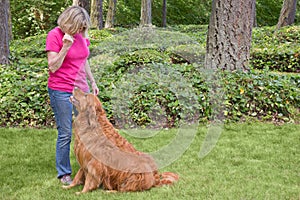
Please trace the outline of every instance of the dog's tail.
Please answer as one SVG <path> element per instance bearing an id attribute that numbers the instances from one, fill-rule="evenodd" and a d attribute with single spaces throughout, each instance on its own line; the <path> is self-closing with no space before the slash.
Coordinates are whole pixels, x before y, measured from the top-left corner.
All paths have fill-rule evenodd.
<path id="1" fill-rule="evenodd" d="M 176 174 L 171 172 L 164 172 L 160 174 L 156 174 L 159 176 L 157 176 L 158 178 L 156 182 L 156 186 L 158 187 L 164 185 L 171 185 L 175 182 L 179 180 L 179 175 Z"/>

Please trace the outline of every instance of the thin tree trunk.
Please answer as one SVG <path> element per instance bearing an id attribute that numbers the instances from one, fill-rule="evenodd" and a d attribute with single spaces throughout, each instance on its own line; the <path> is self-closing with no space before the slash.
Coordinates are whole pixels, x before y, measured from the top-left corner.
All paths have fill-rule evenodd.
<path id="1" fill-rule="evenodd" d="M 284 0 L 280 15 L 277 25 L 277 29 L 281 29 L 279 28 L 290 25 L 294 23 L 296 11 L 297 0 Z"/>
<path id="2" fill-rule="evenodd" d="M 9 34 L 9 40 L 10 42 L 13 38 L 12 27 L 12 21 L 11 14 L 10 3 L 7 5 L 9 5 L 8 8 L 8 12 L 9 16 L 8 20 Z M 9 0 L 8 1 L 9 3 Z"/>
<path id="3" fill-rule="evenodd" d="M 167 25 L 167 0 L 163 0 L 162 13 L 162 27 L 166 27 Z"/>
<path id="4" fill-rule="evenodd" d="M 257 27 L 256 11 L 256 0 L 253 0 L 253 27 Z"/>
<path id="5" fill-rule="evenodd" d="M 113 28 L 114 26 L 114 20 L 116 9 L 117 0 L 109 0 L 109 5 L 107 14 L 105 24 L 105 28 Z"/>
<path id="6" fill-rule="evenodd" d="M 103 14 L 102 7 L 103 1 L 101 0 L 91 0 L 91 21 L 92 27 L 98 29 L 102 29 L 103 27 Z"/>
<path id="7" fill-rule="evenodd" d="M 103 29 L 104 25 L 103 24 L 103 0 L 99 0 L 98 8 L 99 12 L 98 18 L 99 24 L 99 29 Z"/>
<path id="8" fill-rule="evenodd" d="M 73 0 L 73 5 L 79 6 L 85 8 L 88 13 L 90 13 L 90 0 Z"/>
<path id="9" fill-rule="evenodd" d="M 10 4 L 9 0 L 2 0 L 0 4 L 0 45 L 0 64 L 9 64 L 9 53 L 10 55 L 9 48 L 9 24 L 8 26 L 9 20 L 9 12 L 8 14 Z"/>
<path id="10" fill-rule="evenodd" d="M 236 0 L 213 0 L 207 40 L 207 51 L 205 61 L 206 68 L 213 69 L 217 68 L 221 69 L 234 70 L 241 69 L 247 71 L 248 69 L 248 63 L 250 55 L 251 40 L 252 36 L 253 18 L 253 11 L 254 7 L 253 0 L 242 0 L 244 1 Z"/>
<path id="11" fill-rule="evenodd" d="M 140 26 L 151 26 L 152 24 L 152 0 L 142 0 L 141 7 L 141 11 Z"/>

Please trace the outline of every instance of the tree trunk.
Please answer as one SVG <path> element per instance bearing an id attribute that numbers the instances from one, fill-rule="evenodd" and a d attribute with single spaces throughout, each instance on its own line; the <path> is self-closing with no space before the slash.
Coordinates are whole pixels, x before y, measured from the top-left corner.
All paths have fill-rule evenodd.
<path id="1" fill-rule="evenodd" d="M 142 0 L 141 5 L 141 11 L 140 26 L 152 26 L 152 0 Z"/>
<path id="2" fill-rule="evenodd" d="M 163 0 L 162 13 L 162 27 L 166 27 L 167 25 L 167 0 Z"/>
<path id="3" fill-rule="evenodd" d="M 8 22 L 9 36 L 9 40 L 10 42 L 13 38 L 12 27 L 12 21 L 11 14 L 10 3 L 7 4 L 9 5 L 8 8 L 8 13 L 9 17 L 8 18 Z M 9 2 L 9 0 L 7 1 Z"/>
<path id="4" fill-rule="evenodd" d="M 8 64 L 9 62 L 9 53 L 10 55 L 9 48 L 9 24 L 8 26 L 9 18 L 9 12 L 8 14 L 10 4 L 9 0 L 2 0 L 0 3 L 0 44 L 0 64 Z"/>
<path id="5" fill-rule="evenodd" d="M 102 29 L 103 27 L 103 9 L 102 11 L 103 5 L 103 1 L 101 0 L 91 0 L 91 21 L 92 27 L 98 29 Z"/>
<path id="6" fill-rule="evenodd" d="M 103 0 L 99 0 L 98 8 L 99 12 L 98 18 L 99 24 L 99 29 L 103 29 L 104 25 L 103 24 Z"/>
<path id="7" fill-rule="evenodd" d="M 281 29 L 279 28 L 290 25 L 294 23 L 296 11 L 297 0 L 284 0 L 283 5 L 281 10 L 279 19 L 277 25 L 277 29 Z"/>
<path id="8" fill-rule="evenodd" d="M 253 0 L 253 27 L 257 27 L 256 11 L 256 0 Z"/>
<path id="9" fill-rule="evenodd" d="M 207 40 L 205 64 L 206 68 L 211 69 L 219 69 L 236 70 L 241 69 L 245 71 L 249 70 L 248 64 L 250 53 L 252 35 L 253 19 L 253 11 L 254 7 L 253 0 L 242 0 L 244 1 L 236 0 L 213 0 L 212 9 L 208 32 Z"/>
<path id="10" fill-rule="evenodd" d="M 90 0 L 73 0 L 73 5 L 79 6 L 85 8 L 88 13 L 90 13 Z"/>
<path id="11" fill-rule="evenodd" d="M 116 9 L 117 0 L 109 0 L 109 5 L 106 18 L 105 24 L 105 28 L 113 28 L 114 26 L 114 20 Z"/>

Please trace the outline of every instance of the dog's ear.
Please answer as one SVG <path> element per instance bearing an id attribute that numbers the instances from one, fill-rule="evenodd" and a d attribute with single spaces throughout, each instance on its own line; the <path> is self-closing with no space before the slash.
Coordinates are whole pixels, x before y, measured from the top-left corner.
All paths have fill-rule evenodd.
<path id="1" fill-rule="evenodd" d="M 77 110 L 80 112 L 84 112 L 86 109 L 86 103 L 82 101 L 78 104 L 78 106 Z M 79 108 L 79 109 L 78 110 L 78 108 Z"/>
<path id="2" fill-rule="evenodd" d="M 95 108 L 96 112 L 101 114 L 101 115 L 105 114 L 105 110 L 104 110 L 100 101 L 97 97 L 98 96 L 94 96 Z"/>
<path id="3" fill-rule="evenodd" d="M 75 106 L 79 108 L 78 111 L 83 112 L 87 109 L 87 105 L 86 96 L 85 94 L 79 94 L 81 95 L 77 95 L 76 98 L 78 101 L 77 105 Z"/>
<path id="4" fill-rule="evenodd" d="M 90 94 L 88 96 L 87 94 L 86 105 L 87 113 L 88 117 L 87 115 L 89 125 L 94 127 L 97 126 L 97 121 L 96 110 L 95 106 L 94 95 Z"/>

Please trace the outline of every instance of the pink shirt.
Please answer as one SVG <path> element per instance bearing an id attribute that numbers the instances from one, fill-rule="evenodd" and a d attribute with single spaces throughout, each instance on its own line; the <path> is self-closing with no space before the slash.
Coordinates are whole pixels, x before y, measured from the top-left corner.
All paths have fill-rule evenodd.
<path id="1" fill-rule="evenodd" d="M 74 34 L 74 41 L 67 54 L 61 66 L 57 71 L 53 73 L 49 70 L 48 87 L 54 90 L 62 91 L 67 92 L 72 92 L 75 86 L 81 89 L 85 92 L 89 92 L 89 87 L 87 83 L 85 68 L 85 65 L 90 52 L 88 46 L 90 45 L 90 41 L 86 38 L 83 38 L 81 34 Z M 64 34 L 58 26 L 49 32 L 46 39 L 46 51 L 52 51 L 58 53 L 61 49 L 63 45 L 62 39 Z"/>

